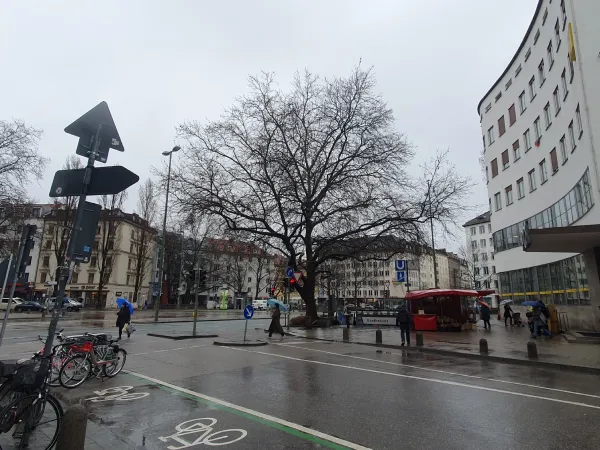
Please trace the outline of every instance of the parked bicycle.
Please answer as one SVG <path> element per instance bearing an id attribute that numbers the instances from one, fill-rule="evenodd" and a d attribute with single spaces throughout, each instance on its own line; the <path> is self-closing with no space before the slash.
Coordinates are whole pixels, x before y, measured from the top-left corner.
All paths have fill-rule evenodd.
<path id="1" fill-rule="evenodd" d="M 60 369 L 58 378 L 61 386 L 71 389 L 79 386 L 89 378 L 94 375 L 99 378 L 104 377 L 114 377 L 123 369 L 127 355 L 126 351 L 113 341 L 109 335 L 103 334 L 91 334 L 85 333 L 84 337 L 91 339 L 81 344 L 71 345 L 70 352 L 74 354 L 67 358 Z"/>
<path id="2" fill-rule="evenodd" d="M 56 442 L 63 414 L 62 408 L 59 402 L 49 391 L 48 382 L 53 354 L 47 357 L 34 354 L 33 358 L 16 365 L 16 369 L 10 374 L 0 388 L 0 448 L 10 448 L 40 450 L 53 448 Z"/>

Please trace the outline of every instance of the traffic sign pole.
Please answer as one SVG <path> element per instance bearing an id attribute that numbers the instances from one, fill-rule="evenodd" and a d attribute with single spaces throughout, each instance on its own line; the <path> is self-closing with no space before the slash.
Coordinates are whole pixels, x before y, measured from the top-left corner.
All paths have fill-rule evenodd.
<path id="1" fill-rule="evenodd" d="M 199 269 L 195 267 L 194 274 L 194 311 L 193 332 L 193 336 L 197 335 L 196 334 L 197 325 L 198 305 L 198 275 Z"/>
<path id="2" fill-rule="evenodd" d="M 71 269 L 71 261 L 74 251 L 76 238 L 80 228 L 84 210 L 84 206 L 96 156 L 101 144 L 101 134 L 103 125 L 100 123 L 97 127 L 96 133 L 93 140 L 93 147 L 90 151 L 81 190 L 74 224 L 69 241 L 69 244 L 63 265 L 60 272 L 59 286 L 56 298 L 55 306 L 44 349 L 44 356 L 49 356 L 52 350 L 54 338 L 59 318 L 62 312 L 66 287 L 69 277 Z"/>

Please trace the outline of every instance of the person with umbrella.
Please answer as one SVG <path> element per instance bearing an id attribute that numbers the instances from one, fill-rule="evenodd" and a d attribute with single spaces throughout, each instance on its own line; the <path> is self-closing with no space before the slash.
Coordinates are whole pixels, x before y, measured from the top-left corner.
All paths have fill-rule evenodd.
<path id="1" fill-rule="evenodd" d="M 510 318 L 510 325 L 513 326 L 512 308 L 510 307 L 510 303 L 511 302 L 507 301 L 504 304 L 504 314 L 505 326 L 509 326 L 507 322 Z"/>
<path id="2" fill-rule="evenodd" d="M 272 337 L 273 332 L 279 333 L 282 337 L 286 336 L 280 323 L 280 319 L 281 315 L 280 306 L 278 302 L 274 302 L 274 309 L 272 315 L 272 319 L 271 323 L 269 327 L 269 337 Z"/>
<path id="3" fill-rule="evenodd" d="M 484 329 L 488 329 L 488 326 L 491 331 L 491 325 L 490 321 L 491 313 L 489 305 L 485 302 L 482 300 L 477 301 L 480 305 L 480 311 L 481 319 L 483 320 L 484 324 Z"/>
<path id="4" fill-rule="evenodd" d="M 124 327 L 129 324 L 131 320 L 131 316 L 133 308 L 131 304 L 124 299 L 119 298 L 121 299 L 117 299 L 117 303 L 120 307 L 120 308 L 117 314 L 117 318 L 116 325 L 119 331 L 119 341 L 122 337 L 122 332 Z M 128 328 L 127 331 L 128 339 L 130 336 L 130 332 Z"/>

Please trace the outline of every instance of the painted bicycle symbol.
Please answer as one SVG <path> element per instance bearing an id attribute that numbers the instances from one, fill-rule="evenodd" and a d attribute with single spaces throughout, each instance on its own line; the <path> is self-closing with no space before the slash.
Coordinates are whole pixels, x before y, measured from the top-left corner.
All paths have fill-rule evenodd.
<path id="1" fill-rule="evenodd" d="M 170 450 L 178 450 L 187 448 L 198 445 L 217 446 L 227 445 L 241 440 L 247 436 L 247 432 L 242 429 L 230 429 L 213 432 L 213 426 L 217 423 L 217 419 L 211 418 L 198 418 L 181 423 L 174 428 L 178 431 L 170 436 L 158 437 L 163 442 L 173 440 L 182 445 L 180 446 L 171 445 L 167 447 Z M 191 438 L 196 437 L 195 441 L 189 441 L 188 435 Z"/>
<path id="2" fill-rule="evenodd" d="M 93 392 L 99 397 L 93 397 L 85 399 L 85 401 L 95 402 L 114 401 L 128 401 L 140 399 L 149 396 L 149 392 L 128 392 L 133 389 L 133 386 L 121 386 L 119 387 L 108 388 L 104 390 Z"/>

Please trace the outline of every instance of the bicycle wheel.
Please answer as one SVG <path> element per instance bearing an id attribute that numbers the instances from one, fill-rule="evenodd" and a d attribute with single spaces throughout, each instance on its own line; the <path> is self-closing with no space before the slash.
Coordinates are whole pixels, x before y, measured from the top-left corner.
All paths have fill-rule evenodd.
<path id="1" fill-rule="evenodd" d="M 124 349 L 119 349 L 115 354 L 112 363 L 108 364 L 103 367 L 105 377 L 113 377 L 117 375 L 122 370 L 124 366 L 126 361 L 127 354 Z"/>
<path id="2" fill-rule="evenodd" d="M 52 387 L 59 387 L 60 385 L 59 376 L 61 367 L 68 357 L 68 355 L 64 352 L 60 351 L 52 357 L 50 370 L 48 375 L 47 384 Z"/>
<path id="3" fill-rule="evenodd" d="M 209 435 L 204 438 L 203 443 L 208 446 L 218 446 L 231 444 L 240 440 L 246 437 L 247 433 L 244 429 L 228 429 L 224 430 L 218 431 Z"/>
<path id="4" fill-rule="evenodd" d="M 12 448 L 36 450 L 49 449 L 53 448 L 57 439 L 63 412 L 60 402 L 50 394 L 35 394 L 21 397 L 16 399 L 0 412 L 0 448 Z"/>
<path id="5" fill-rule="evenodd" d="M 91 371 L 92 367 L 91 361 L 89 359 L 86 355 L 74 355 L 66 360 L 59 372 L 59 381 L 61 386 L 63 387 L 72 389 L 82 384 L 88 377 Z"/>

